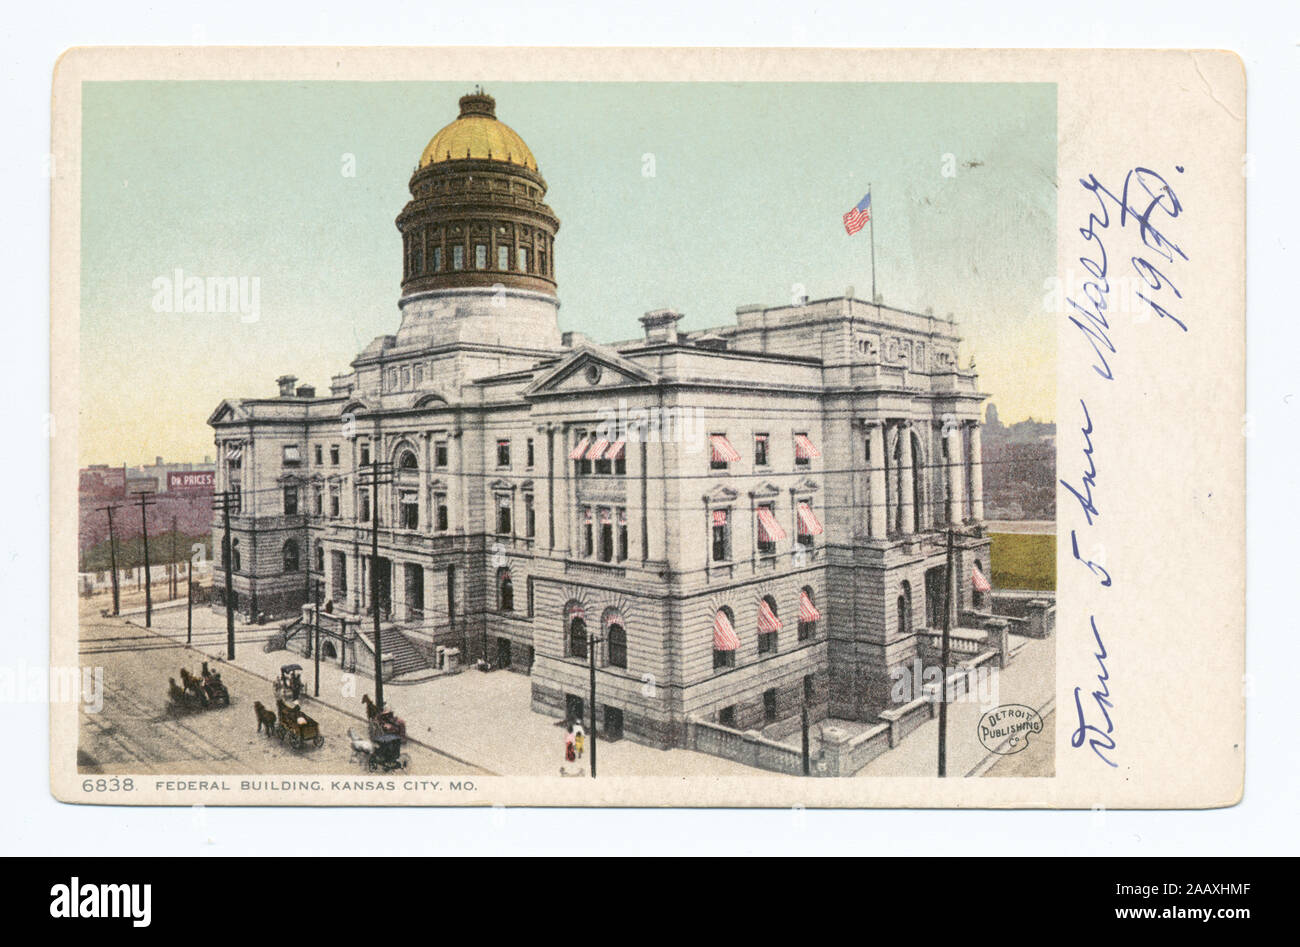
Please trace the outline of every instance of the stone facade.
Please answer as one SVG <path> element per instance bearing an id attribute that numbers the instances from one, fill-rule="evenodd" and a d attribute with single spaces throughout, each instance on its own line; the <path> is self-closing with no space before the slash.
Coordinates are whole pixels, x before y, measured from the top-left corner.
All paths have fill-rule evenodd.
<path id="1" fill-rule="evenodd" d="M 958 578 L 991 573 L 982 523 L 978 379 L 958 366 L 955 323 L 844 296 L 772 308 L 741 307 L 733 324 L 687 334 L 671 309 L 646 313 L 641 338 L 602 346 L 560 331 L 548 251 L 544 271 L 500 285 L 484 284 L 490 273 L 412 275 L 409 233 L 468 218 L 451 198 L 419 203 L 426 178 L 493 173 L 537 185 L 530 214 L 546 193 L 536 168 L 499 158 L 436 156 L 412 178 L 413 201 L 398 222 L 409 242 L 398 332 L 375 339 L 321 397 L 282 378 L 280 397 L 224 400 L 210 418 L 218 449 L 217 490 L 239 490 L 243 501 L 230 521 L 237 554 L 233 582 L 241 612 L 292 616 L 317 587 L 337 613 L 364 615 L 370 610 L 370 491 L 358 476 L 372 458 L 391 466 L 392 477 L 378 489 L 380 609 L 422 651 L 444 646 L 532 676 L 532 707 L 557 717 L 588 707 L 590 642 L 595 652 L 600 726 L 608 733 L 667 747 L 685 742 L 688 717 L 782 736 L 807 702 L 816 721 L 828 716 L 873 719 L 889 700 L 890 671 L 910 666 L 921 647 L 917 632 L 941 624 L 946 527 L 960 525 Z M 968 581 L 957 581 L 953 615 L 981 608 Z M 731 650 L 717 631 L 721 613 L 740 643 Z M 484 222 L 500 227 L 523 212 L 510 207 Z M 435 141 L 460 140 L 454 122 Z M 480 195 L 464 200 L 486 214 Z"/>

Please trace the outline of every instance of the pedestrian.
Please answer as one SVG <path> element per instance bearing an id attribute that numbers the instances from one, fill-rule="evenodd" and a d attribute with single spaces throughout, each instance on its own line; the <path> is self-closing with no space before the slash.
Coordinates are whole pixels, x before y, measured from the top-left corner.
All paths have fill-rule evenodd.
<path id="1" fill-rule="evenodd" d="M 565 732 L 565 759 L 568 763 L 576 761 L 575 748 L 576 738 L 573 724 L 569 722 Z"/>
<path id="2" fill-rule="evenodd" d="M 577 722 L 574 727 L 574 745 L 577 758 L 581 759 L 583 754 L 585 739 L 585 732 L 581 722 Z"/>

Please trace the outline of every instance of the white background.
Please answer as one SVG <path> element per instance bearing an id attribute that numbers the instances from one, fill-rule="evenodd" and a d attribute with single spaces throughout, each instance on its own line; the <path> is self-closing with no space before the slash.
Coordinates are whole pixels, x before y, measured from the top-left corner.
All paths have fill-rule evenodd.
<path id="1" fill-rule="evenodd" d="M 44 704 L 0 703 L 0 852 L 8 854 L 378 854 L 594 852 L 796 854 L 1294 854 L 1297 850 L 1297 699 L 1289 666 L 1300 657 L 1296 642 L 1297 433 L 1300 393 L 1293 225 L 1296 218 L 1298 7 L 1285 3 L 1086 3 L 1048 13 L 1041 2 L 962 3 L 910 2 L 891 10 L 858 2 L 801 4 L 748 0 L 707 9 L 699 2 L 473 4 L 404 6 L 324 0 L 282 6 L 238 0 L 191 9 L 118 0 L 111 4 L 14 4 L 5 16 L 3 97 L 6 168 L 0 235 L 5 280 L 1 385 L 10 420 L 1 477 L 4 517 L 0 533 L 0 661 L 22 667 L 48 663 L 48 362 L 49 95 L 53 61 L 67 46 L 152 44 L 869 46 L 1231 48 L 1245 60 L 1248 94 L 1248 364 L 1248 583 L 1247 768 L 1245 800 L 1235 808 L 1203 812 L 820 812 L 810 811 L 138 809 L 64 806 L 48 794 L 48 713 Z"/>

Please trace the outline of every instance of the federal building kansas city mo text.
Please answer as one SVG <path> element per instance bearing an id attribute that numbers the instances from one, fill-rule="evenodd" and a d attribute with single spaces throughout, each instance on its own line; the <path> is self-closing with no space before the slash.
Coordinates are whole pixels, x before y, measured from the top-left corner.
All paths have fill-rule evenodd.
<path id="1" fill-rule="evenodd" d="M 324 658 L 373 670 L 372 609 L 383 619 L 382 672 L 395 677 L 478 661 L 531 676 L 532 709 L 557 716 L 587 714 L 589 648 L 595 648 L 601 734 L 665 746 L 683 745 L 691 719 L 739 730 L 796 728 L 804 704 L 814 718 L 875 719 L 890 701 L 891 670 L 910 669 L 944 624 L 946 527 L 959 524 L 953 625 L 985 606 L 990 543 L 983 528 L 979 388 L 974 370 L 960 368 L 955 322 L 846 296 L 771 307 L 741 306 L 733 323 L 687 333 L 671 308 L 646 312 L 643 337 L 605 344 L 560 329 L 555 271 L 556 217 L 534 155 L 517 133 L 496 118 L 494 98 L 477 92 L 460 99 L 460 115 L 430 140 L 410 180 L 411 199 L 397 218 L 403 257 L 398 331 L 371 342 L 322 394 L 283 375 L 277 397 L 227 399 L 209 416 L 218 449 L 217 490 L 239 494 L 214 578 L 215 602 L 224 604 L 225 569 L 232 570 L 234 609 L 248 618 L 284 618 L 287 647 L 310 648 L 302 616 L 321 602 Z M 377 511 L 364 477 L 379 472 Z M 371 558 L 373 513 L 377 513 L 379 556 Z"/>

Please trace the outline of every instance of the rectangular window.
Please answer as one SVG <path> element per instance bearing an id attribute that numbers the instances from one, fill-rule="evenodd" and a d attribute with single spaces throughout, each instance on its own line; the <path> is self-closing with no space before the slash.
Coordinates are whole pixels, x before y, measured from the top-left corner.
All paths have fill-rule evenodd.
<path id="1" fill-rule="evenodd" d="M 323 511 L 323 488 L 319 485 L 315 485 L 313 489 L 313 511 L 314 515 L 322 515 Z"/>
<path id="2" fill-rule="evenodd" d="M 765 722 L 770 724 L 777 719 L 777 694 L 775 689 L 769 689 L 763 692 L 764 717 Z"/>
<path id="3" fill-rule="evenodd" d="M 535 461 L 535 455 L 534 442 L 533 438 L 528 438 L 526 441 L 526 466 L 530 469 L 534 467 Z"/>
<path id="4" fill-rule="evenodd" d="M 497 247 L 497 269 L 503 271 L 509 270 L 509 246 L 502 245 Z"/>
<path id="5" fill-rule="evenodd" d="M 407 390 L 410 386 L 410 382 L 411 376 L 409 367 L 403 367 L 401 370 L 401 376 L 400 387 Z"/>
<path id="6" fill-rule="evenodd" d="M 360 466 L 367 466 L 371 463 L 370 451 L 370 447 L 368 443 L 364 443 L 360 445 Z"/>
<path id="7" fill-rule="evenodd" d="M 283 465 L 291 467 L 299 466 L 301 459 L 299 446 L 295 444 L 283 445 Z"/>
<path id="8" fill-rule="evenodd" d="M 442 249 L 441 247 L 435 247 L 433 251 L 433 271 L 441 271 L 443 266 Z"/>
<path id="9" fill-rule="evenodd" d="M 712 557 L 714 562 L 724 562 L 730 560 L 730 516 L 728 510 L 713 510 L 711 514 L 712 528 Z"/>
<path id="10" fill-rule="evenodd" d="M 754 460 L 755 466 L 765 467 L 769 465 L 769 457 L 768 453 L 769 443 L 769 435 L 765 433 L 755 434 L 754 455 Z"/>
<path id="11" fill-rule="evenodd" d="M 341 494 L 339 485 L 331 485 L 330 490 L 330 516 L 337 519 L 341 514 Z"/>
<path id="12" fill-rule="evenodd" d="M 594 532 L 593 515 L 591 507 L 583 507 L 583 544 L 584 556 L 591 557 L 594 552 Z"/>
<path id="13" fill-rule="evenodd" d="M 778 641 L 776 632 L 760 632 L 758 635 L 758 654 L 776 654 Z"/>
<path id="14" fill-rule="evenodd" d="M 323 446 L 317 443 L 314 447 L 314 462 L 316 466 L 323 466 Z"/>
<path id="15" fill-rule="evenodd" d="M 414 372 L 414 382 L 417 387 L 423 384 L 424 376 L 424 364 L 415 365 Z"/>
<path id="16" fill-rule="evenodd" d="M 599 559 L 603 562 L 611 562 L 614 555 L 614 528 L 612 512 L 609 508 L 600 508 L 600 540 Z"/>
<path id="17" fill-rule="evenodd" d="M 486 244 L 475 244 L 474 250 L 475 254 L 475 269 L 487 269 L 487 260 L 488 248 Z"/>
<path id="18" fill-rule="evenodd" d="M 445 469 L 448 465 L 448 444 L 446 440 L 435 441 L 434 450 L 434 467 L 441 469 Z"/>
<path id="19" fill-rule="evenodd" d="M 370 493 L 364 488 L 358 491 L 358 519 L 363 522 L 367 522 L 371 520 L 370 511 Z"/>
<path id="20" fill-rule="evenodd" d="M 617 511 L 618 535 L 618 559 L 620 562 L 625 561 L 628 557 L 628 528 L 626 510 L 620 507 Z"/>
<path id="21" fill-rule="evenodd" d="M 803 677 L 803 698 L 804 704 L 810 706 L 814 703 L 815 689 L 815 682 L 814 675 L 808 674 Z"/>
<path id="22" fill-rule="evenodd" d="M 414 490 L 401 490 L 399 496 L 400 528 L 415 530 L 419 528 L 418 501 L 418 493 Z"/>
<path id="23" fill-rule="evenodd" d="M 298 488 L 295 486 L 286 486 L 284 489 L 284 515 L 296 515 L 298 511 Z"/>
<path id="24" fill-rule="evenodd" d="M 449 518 L 447 500 L 447 493 L 434 493 L 434 503 L 436 514 L 436 529 L 440 532 L 447 532 L 449 528 Z"/>
<path id="25" fill-rule="evenodd" d="M 498 468 L 509 468 L 511 464 L 510 448 L 511 442 L 507 439 L 502 439 L 497 441 L 496 448 L 496 462 Z"/>
<path id="26" fill-rule="evenodd" d="M 816 455 L 816 451 L 806 432 L 794 432 L 794 439 L 795 467 L 800 468 L 808 468 L 812 457 Z"/>
<path id="27" fill-rule="evenodd" d="M 330 462 L 332 466 L 338 466 L 340 462 L 340 450 L 339 445 L 335 444 L 330 446 Z"/>
<path id="28" fill-rule="evenodd" d="M 524 498 L 525 526 L 525 536 L 530 539 L 535 537 L 535 513 L 533 495 L 525 493 Z"/>
<path id="29" fill-rule="evenodd" d="M 756 532 L 758 553 L 763 554 L 773 554 L 776 550 L 776 539 L 764 525 L 766 519 L 770 517 L 774 520 L 774 503 L 758 503 L 758 522 Z"/>
<path id="30" fill-rule="evenodd" d="M 452 266 L 453 270 L 460 270 L 464 268 L 464 247 L 461 245 L 457 245 L 452 248 Z"/>
<path id="31" fill-rule="evenodd" d="M 537 258 L 538 272 L 542 275 L 547 275 L 547 253 L 543 250 L 539 250 L 537 254 Z"/>
<path id="32" fill-rule="evenodd" d="M 498 535 L 510 535 L 512 531 L 511 514 L 511 501 L 509 495 L 498 495 L 496 499 L 497 510 L 496 525 L 496 531 Z"/>
<path id="33" fill-rule="evenodd" d="M 529 256 L 527 248 L 522 247 L 517 250 L 517 258 L 518 270 L 521 272 L 528 272 L 528 262 Z"/>
<path id="34" fill-rule="evenodd" d="M 730 463 L 740 460 L 739 455 L 723 433 L 719 432 L 709 434 L 710 448 L 710 470 L 723 471 L 728 470 Z"/>

